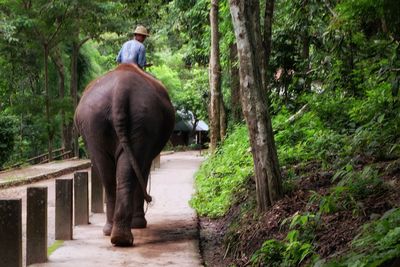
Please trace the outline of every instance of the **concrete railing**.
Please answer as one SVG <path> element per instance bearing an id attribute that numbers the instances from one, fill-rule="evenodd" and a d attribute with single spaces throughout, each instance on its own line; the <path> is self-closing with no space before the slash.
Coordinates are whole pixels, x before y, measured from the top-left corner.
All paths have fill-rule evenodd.
<path id="1" fill-rule="evenodd" d="M 56 204 L 55 215 L 55 240 L 73 240 L 73 226 L 78 225 L 89 224 L 89 185 L 88 172 L 75 172 L 73 179 L 55 179 L 55 200 Z M 48 192 L 47 187 L 27 187 L 26 238 L 26 265 L 45 262 L 47 261 L 47 239 L 48 235 L 47 222 Z M 22 199 L 0 199 L 0 267 L 23 267 L 22 238 Z M 104 213 L 104 192 L 101 180 L 92 166 L 90 183 L 91 185 L 91 212 L 96 213 Z M 160 168 L 160 155 L 153 160 L 152 169 Z"/>
<path id="2" fill-rule="evenodd" d="M 55 179 L 55 200 L 56 204 L 55 215 L 55 240 L 73 240 L 73 225 L 89 224 L 89 207 L 88 172 L 76 172 L 73 179 Z M 47 230 L 47 207 L 48 192 L 47 187 L 27 187 L 26 228 L 26 265 L 45 262 L 47 261 L 47 239 L 48 235 Z M 22 199 L 0 199 L 0 267 L 23 267 L 22 238 Z M 98 207 L 95 212 L 104 212 L 99 207 L 103 205 L 103 190 L 97 190 L 102 187 L 100 179 L 92 175 L 91 180 L 91 186 L 96 189 L 92 193 L 91 203 L 92 207 Z"/>

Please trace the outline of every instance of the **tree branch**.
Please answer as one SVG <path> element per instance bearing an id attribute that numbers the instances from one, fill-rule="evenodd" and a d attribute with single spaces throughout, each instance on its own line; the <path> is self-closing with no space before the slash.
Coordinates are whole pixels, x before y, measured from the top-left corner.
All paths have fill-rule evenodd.
<path id="1" fill-rule="evenodd" d="M 325 5 L 330 12 L 333 16 L 333 17 L 337 18 L 338 16 L 336 12 L 334 11 L 330 5 L 330 3 L 328 3 L 328 0 L 325 0 L 323 1 Z"/>
<path id="2" fill-rule="evenodd" d="M 60 31 L 62 27 L 65 22 L 66 19 L 65 19 L 68 12 L 69 7 L 70 9 L 71 3 L 69 2 L 62 17 L 62 18 L 55 31 L 49 39 L 48 44 L 49 42 L 50 46 L 52 46 L 51 44 L 54 39 L 57 35 L 59 31 Z"/>
<path id="3" fill-rule="evenodd" d="M 88 36 L 86 37 L 78 43 L 78 48 L 79 48 L 89 40 L 92 38 Z"/>

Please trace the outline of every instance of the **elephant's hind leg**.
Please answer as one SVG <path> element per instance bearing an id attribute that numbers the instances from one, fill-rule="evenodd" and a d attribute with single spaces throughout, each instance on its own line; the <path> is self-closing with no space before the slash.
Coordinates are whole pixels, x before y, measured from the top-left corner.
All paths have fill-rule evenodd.
<path id="1" fill-rule="evenodd" d="M 117 162 L 117 170 L 116 175 L 117 179 L 116 198 L 116 202 L 113 227 L 111 235 L 111 243 L 117 246 L 131 246 L 133 243 L 133 237 L 130 226 L 132 218 L 133 208 L 133 193 L 137 184 L 136 180 L 134 178 L 134 172 L 126 155 L 123 151 L 119 156 Z"/>
<path id="2" fill-rule="evenodd" d="M 136 229 L 142 229 L 147 227 L 147 220 L 145 219 L 144 204 L 144 197 L 142 189 L 138 186 L 135 189 L 134 193 L 133 202 L 133 216 L 131 224 L 131 228 Z M 143 171 L 143 175 L 145 180 L 145 184 L 147 184 L 151 166 L 151 162 L 148 162 L 144 164 L 145 166 Z"/>
<path id="3" fill-rule="evenodd" d="M 92 151 L 91 156 L 92 163 L 94 166 L 94 170 L 98 172 L 98 174 L 101 178 L 105 190 L 106 196 L 106 222 L 103 228 L 103 235 L 110 236 L 112 230 L 115 205 L 116 197 L 116 188 L 115 171 L 116 169 L 114 160 L 108 154 L 103 151 L 98 151 L 98 148 L 94 154 Z"/>

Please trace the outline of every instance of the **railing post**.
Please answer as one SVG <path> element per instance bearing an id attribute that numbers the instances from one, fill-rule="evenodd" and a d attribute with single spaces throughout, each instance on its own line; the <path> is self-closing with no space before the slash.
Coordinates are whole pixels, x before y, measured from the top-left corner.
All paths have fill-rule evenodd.
<path id="1" fill-rule="evenodd" d="M 73 240 L 73 224 L 72 226 L 73 210 L 72 196 L 73 188 L 73 179 L 56 179 L 56 209 L 55 214 L 56 212 L 55 225 L 55 240 Z"/>
<path id="2" fill-rule="evenodd" d="M 88 172 L 75 172 L 74 177 L 74 207 L 75 221 L 75 225 L 84 225 L 89 223 L 89 213 L 88 190 Z"/>
<path id="3" fill-rule="evenodd" d="M 26 250 L 26 264 L 29 265 L 35 263 L 41 263 L 47 261 L 47 206 L 48 192 L 47 187 L 27 187 L 27 215 Z"/>
<path id="4" fill-rule="evenodd" d="M 159 153 L 154 160 L 155 162 L 155 168 L 160 168 L 160 159 L 161 155 Z"/>
<path id="5" fill-rule="evenodd" d="M 0 199 L 0 266 L 15 267 L 22 267 L 22 218 L 21 209 L 22 204 L 21 199 Z"/>
<path id="6" fill-rule="evenodd" d="M 104 211 L 104 197 L 103 186 L 100 178 L 95 167 L 92 164 L 91 173 L 91 211 L 94 213 L 103 213 Z"/>

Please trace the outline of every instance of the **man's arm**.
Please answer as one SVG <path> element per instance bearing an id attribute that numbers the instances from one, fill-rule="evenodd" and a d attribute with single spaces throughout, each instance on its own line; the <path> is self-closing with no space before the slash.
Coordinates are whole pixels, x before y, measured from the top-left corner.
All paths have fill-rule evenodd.
<path id="1" fill-rule="evenodd" d="M 121 63 L 122 61 L 122 49 L 121 49 L 118 54 L 116 58 L 117 63 Z"/>
<path id="2" fill-rule="evenodd" d="M 142 45 L 139 50 L 138 55 L 138 60 L 137 64 L 142 68 L 146 66 L 146 51 L 144 46 Z"/>

